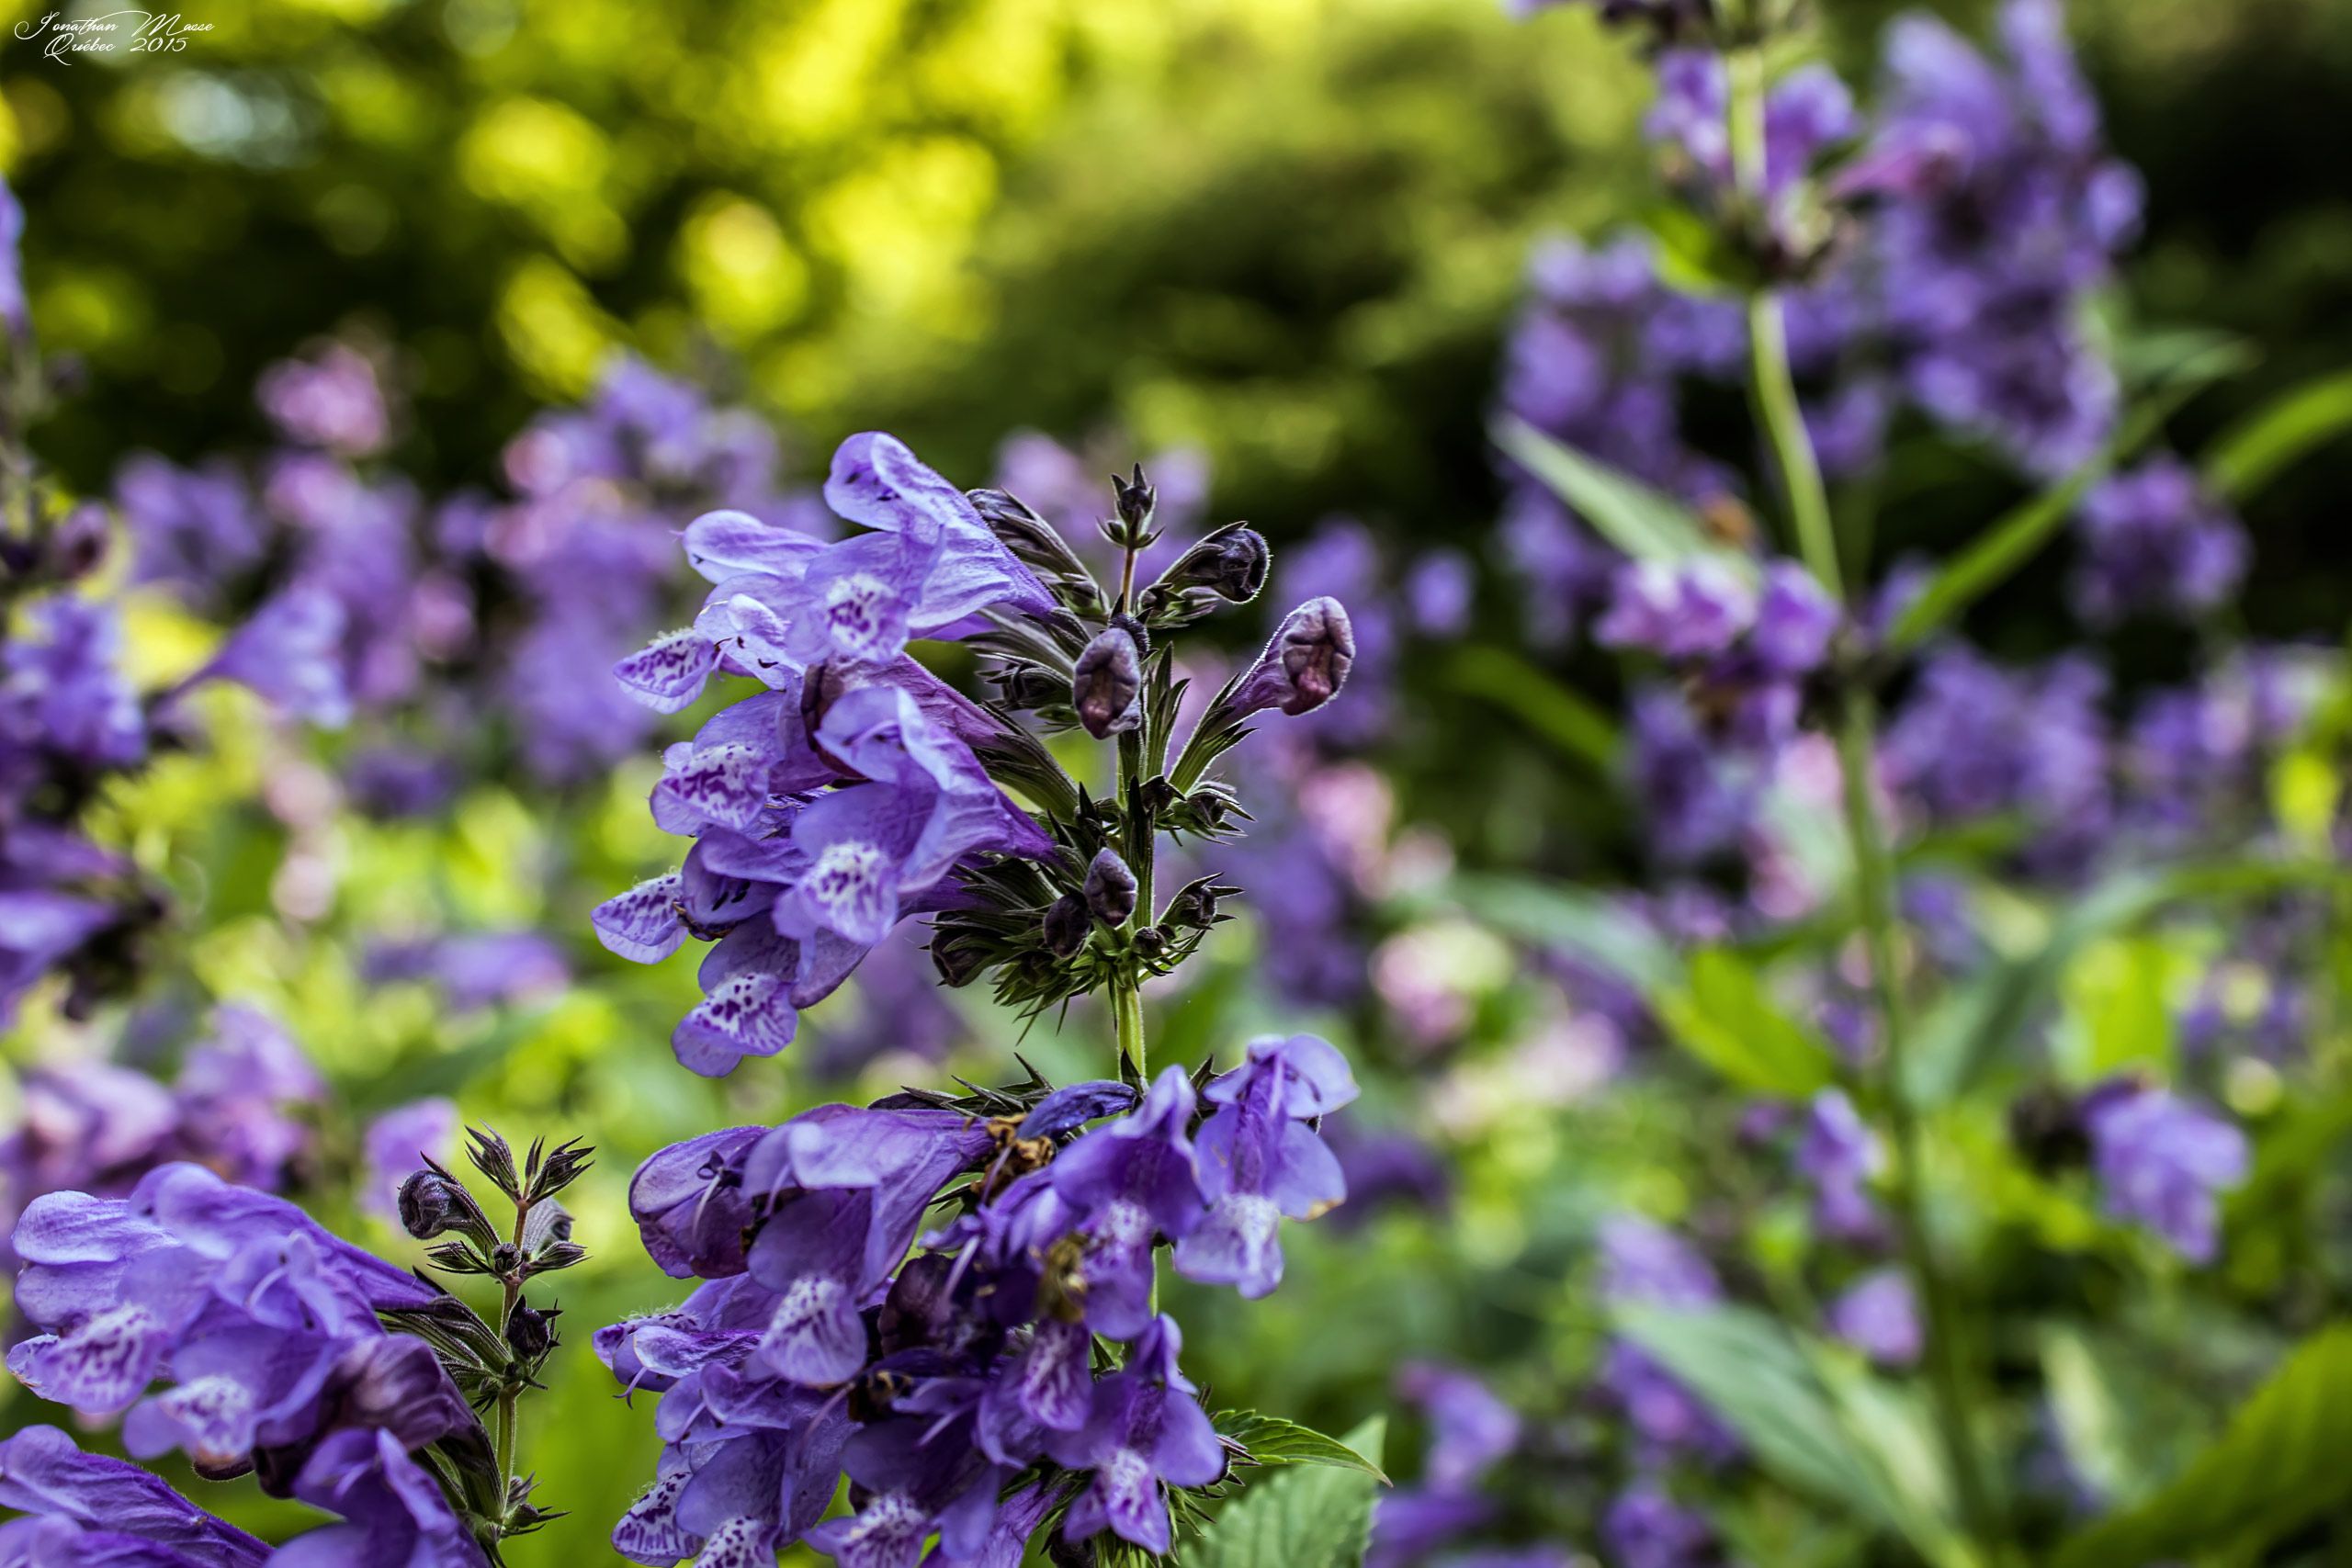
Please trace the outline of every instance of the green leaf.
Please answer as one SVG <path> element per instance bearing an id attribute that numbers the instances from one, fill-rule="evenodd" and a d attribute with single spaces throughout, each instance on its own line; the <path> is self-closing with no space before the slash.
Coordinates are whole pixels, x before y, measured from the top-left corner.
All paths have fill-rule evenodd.
<path id="1" fill-rule="evenodd" d="M 1497 445 L 1562 498 L 1611 543 L 1634 559 L 1679 562 L 1710 557 L 1747 581 L 1756 581 L 1759 571 L 1753 558 L 1713 540 L 1697 516 L 1678 500 L 1611 467 L 1579 453 L 1512 416 L 1504 416 L 1493 428 Z"/>
<path id="2" fill-rule="evenodd" d="M 2294 461 L 2352 428 L 2352 370 L 2335 372 L 2309 380 L 2267 402 L 2225 431 L 2207 450 L 2201 466 L 2206 484 L 2218 497 L 2242 504 Z"/>
<path id="3" fill-rule="evenodd" d="M 1351 1431 L 1342 1446 L 1369 1461 L 1363 1469 L 1313 1464 L 1287 1469 L 1250 1485 L 1223 1510 L 1200 1540 L 1181 1554 L 1187 1568 L 1354 1568 L 1362 1562 L 1368 1541 L 1377 1471 L 1385 1436 L 1385 1417 L 1375 1416 Z"/>
<path id="4" fill-rule="evenodd" d="M 1820 1038 L 1783 1012 L 1769 996 L 1753 966 L 1736 954 L 1722 948 L 1704 948 L 1690 956 L 1688 986 L 1655 993 L 1652 1002 L 1674 1036 L 1694 1055 L 1740 1088 L 1785 1098 L 1804 1099 L 1826 1088 L 1834 1078 L 1834 1057 Z"/>
<path id="5" fill-rule="evenodd" d="M 1326 1465 L 1362 1471 L 1385 1485 L 1389 1481 L 1378 1465 L 1338 1439 L 1298 1423 L 1247 1410 L 1219 1412 L 1213 1420 L 1217 1432 L 1239 1443 L 1255 1461 L 1263 1465 Z"/>
<path id="6" fill-rule="evenodd" d="M 1531 946 L 1566 952 L 1623 977 L 1646 992 L 1678 984 L 1682 968 L 1672 947 L 1605 897 L 1566 886 L 1503 876 L 1483 875 L 1456 878 L 1448 888 L 1450 896 L 1476 919 Z"/>
<path id="7" fill-rule="evenodd" d="M 1503 709 L 1559 749 L 1605 773 L 1614 767 L 1619 741 L 1617 728 L 1608 714 L 1518 654 L 1492 645 L 1472 645 L 1456 649 L 1446 668 L 1453 687 Z"/>
<path id="8" fill-rule="evenodd" d="M 2352 1472 L 2342 1457 L 2352 1446 L 2352 1326 L 2340 1325 L 2322 1331 L 2298 1347 L 2233 1416 L 2224 1431 L 2176 1478 L 2146 1499 L 2094 1525 L 2065 1542 L 2052 1561 L 2053 1568 L 2119 1568 L 2227 1550 L 2249 1555 L 2318 1515 L 2352 1500 Z"/>
<path id="9" fill-rule="evenodd" d="M 1890 648 L 1898 650 L 1917 646 L 2007 579 L 2040 551 L 2066 522 L 2083 493 L 2152 435 L 2197 383 L 2186 380 L 2168 384 L 2153 393 L 2099 452 L 2075 469 L 2054 488 L 2031 497 L 2003 515 L 1942 568 L 1897 619 L 1887 638 Z"/>

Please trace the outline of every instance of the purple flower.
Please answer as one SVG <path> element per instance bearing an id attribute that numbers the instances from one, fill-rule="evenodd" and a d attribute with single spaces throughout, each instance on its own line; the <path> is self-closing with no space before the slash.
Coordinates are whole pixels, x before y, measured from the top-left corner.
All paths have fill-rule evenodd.
<path id="1" fill-rule="evenodd" d="M 133 544 L 133 575 L 140 581 L 164 581 L 195 590 L 214 591 L 258 564 L 266 548 L 265 524 L 250 491 L 232 466 L 219 459 L 198 468 L 183 468 L 152 453 L 138 453 L 126 459 L 115 474 L 115 499 Z"/>
<path id="2" fill-rule="evenodd" d="M 2191 616 L 2212 609 L 2233 596 L 2246 567 L 2250 546 L 2235 515 L 2204 493 L 2195 473 L 2176 459 L 2162 456 L 2102 481 L 2084 498 L 2077 517 L 2082 559 L 2074 585 L 2075 607 L 2088 621 L 2107 625 L 2132 613 L 2155 612 Z"/>
<path id="3" fill-rule="evenodd" d="M 175 1086 L 181 1114 L 180 1140 L 188 1156 L 241 1185 L 272 1190 L 283 1183 L 289 1168 L 309 1153 L 312 1136 L 307 1125 L 285 1114 L 285 1107 L 314 1105 L 324 1098 L 325 1087 L 307 1057 L 274 1019 L 252 1007 L 227 1003 L 214 1012 L 212 1036 L 189 1051 Z"/>
<path id="4" fill-rule="evenodd" d="M 0 650 L 0 740 L 88 771 L 129 768 L 145 758 L 147 729 L 137 694 L 120 671 L 120 631 L 113 607 L 69 596 L 57 596 L 36 607 L 39 639 L 9 640 Z M 0 763 L 0 773 L 15 771 L 8 763 Z"/>
<path id="5" fill-rule="evenodd" d="M 1722 1561 L 1713 1529 L 1702 1516 L 1676 1503 L 1657 1481 L 1643 1479 L 1618 1495 L 1606 1509 L 1600 1527 L 1602 1544 L 1615 1568 L 1703 1568 Z"/>
<path id="6" fill-rule="evenodd" d="M 1753 761 L 1709 741 L 1680 695 L 1667 690 L 1650 687 L 1636 694 L 1629 716 L 1627 769 L 1629 791 L 1645 814 L 1651 838 L 1660 857 L 1670 864 L 1689 865 L 1736 848 L 1750 827 L 1761 805 L 1761 780 Z"/>
<path id="7" fill-rule="evenodd" d="M 1324 1040 L 1304 1035 L 1252 1041 L 1241 1066 L 1212 1081 L 1204 1095 L 1217 1109 L 1200 1128 L 1195 1145 L 1201 1195 L 1209 1200 L 1208 1214 L 1176 1244 L 1175 1261 L 1180 1273 L 1201 1282 L 1235 1284 L 1246 1299 L 1261 1299 L 1280 1285 L 1283 1260 L 1276 1233 L 1280 1217 L 1312 1219 L 1345 1200 L 1346 1187 L 1338 1161 L 1309 1123 L 1353 1100 L 1358 1091 L 1342 1055 Z"/>
<path id="8" fill-rule="evenodd" d="M 181 1386 L 140 1404 L 139 1429 L 164 1438 L 152 1452 L 184 1444 L 198 1454 L 241 1455 L 259 1441 L 290 1441 L 307 1435 L 322 1378 L 354 1340 L 381 1336 L 378 1309 L 424 1304 L 435 1293 L 407 1274 L 328 1235 L 286 1201 L 223 1182 L 201 1168 L 178 1163 L 158 1168 L 120 1201 L 61 1191 L 35 1200 L 17 1223 L 13 1244 L 25 1267 L 17 1281 L 17 1308 L 47 1332 L 10 1351 L 9 1369 L 38 1393 L 94 1415 L 126 1410 L 166 1368 Z"/>
<path id="9" fill-rule="evenodd" d="M 1066 1540 L 1084 1540 L 1107 1529 L 1121 1539 L 1151 1552 L 1165 1554 L 1171 1546 L 1170 1525 L 1161 1486 L 1206 1486 L 1226 1473 L 1227 1452 L 1177 1364 L 1182 1337 L 1173 1320 L 1161 1315 L 1148 1325 L 1125 1368 L 1096 1383 L 1087 1421 L 1077 1432 L 1050 1438 L 1048 1447 L 1058 1463 L 1092 1471 L 1091 1483 L 1071 1502 L 1060 1530 Z"/>
<path id="10" fill-rule="evenodd" d="M 1398 1393 L 1424 1411 L 1431 1431 L 1423 1476 L 1424 1485 L 1444 1492 L 1465 1492 L 1475 1487 L 1489 1469 L 1517 1448 L 1521 1433 L 1521 1418 L 1475 1375 L 1460 1368 L 1426 1361 L 1412 1361 L 1400 1368 L 1395 1382 Z"/>
<path id="11" fill-rule="evenodd" d="M 1595 628 L 1595 636 L 1604 646 L 1645 649 L 1673 660 L 1723 654 L 1756 622 L 1758 607 L 1757 592 L 1723 563 L 1703 558 L 1680 563 L 1648 560 L 1626 563 L 1619 569 L 1614 602 Z"/>
<path id="12" fill-rule="evenodd" d="M 1182 1067 L 1164 1068 L 1138 1111 L 1092 1134 L 1066 1151 L 1050 1168 L 1054 1191 L 1083 1218 L 1082 1231 L 1089 1243 L 1084 1267 L 1086 1321 L 1095 1331 L 1121 1337 L 1137 1336 L 1150 1320 L 1155 1236 L 1163 1233 L 1182 1245 L 1202 1221 L 1205 1197 L 1187 1127 L 1196 1103 L 1193 1086 Z"/>
<path id="13" fill-rule="evenodd" d="M 397 1219 L 396 1195 L 402 1181 L 428 1161 L 443 1159 L 457 1144 L 460 1126 L 458 1107 L 446 1098 L 433 1097 L 397 1106 L 370 1121 L 364 1134 L 365 1173 L 361 1200 L 365 1205 L 388 1221 Z"/>
<path id="14" fill-rule="evenodd" d="M 1833 1089 L 1821 1091 L 1811 1103 L 1796 1153 L 1797 1168 L 1815 1185 L 1815 1222 L 1824 1235 L 1844 1240 L 1870 1239 L 1880 1233 L 1879 1218 L 1867 1187 L 1883 1166 L 1884 1153 L 1876 1134 L 1866 1126 L 1843 1091 Z"/>
<path id="15" fill-rule="evenodd" d="M 1331 701 L 1345 682 L 1355 660 L 1355 641 L 1347 611 L 1335 599 L 1323 597 L 1307 600 L 1290 612 L 1254 665 L 1237 682 L 1231 699 L 1232 713 L 1239 716 L 1274 707 L 1293 716 L 1309 713 Z"/>
<path id="16" fill-rule="evenodd" d="M 1939 421 L 1987 434 L 2039 474 L 2057 473 L 2086 459 L 2112 427 L 2118 396 L 2113 377 L 2076 325 L 2081 301 L 2110 274 L 2111 257 L 2137 226 L 2137 179 L 2096 146 L 2096 114 L 2075 74 L 2054 0 L 2007 0 L 2001 21 L 2012 72 L 2006 73 L 1936 19 L 1916 15 L 1899 18 L 1888 31 L 1880 126 L 1845 187 L 1884 194 L 1872 228 L 1874 263 L 1882 270 L 1889 329 L 1903 355 L 1903 378 L 1913 398 Z"/>
<path id="17" fill-rule="evenodd" d="M 1881 1269 L 1865 1275 L 1841 1293 L 1827 1308 L 1827 1321 L 1832 1333 L 1883 1368 L 1904 1368 L 1917 1363 L 1925 1342 L 1917 1301 L 1907 1278 L 1897 1269 Z"/>
<path id="18" fill-rule="evenodd" d="M 346 457 L 367 457 L 380 449 L 390 437 L 390 417 L 374 365 L 365 354 L 347 344 L 334 342 L 321 348 L 311 358 L 279 361 L 263 373 L 255 396 L 264 412 L 288 439 L 300 445 L 326 448 Z"/>
<path id="19" fill-rule="evenodd" d="M 26 1516 L 0 1525 L 0 1562 L 29 1568 L 72 1564 L 103 1564 L 129 1568 L 257 1568 L 273 1558 L 269 1545 L 195 1506 L 161 1479 L 122 1460 L 84 1453 L 67 1434 L 51 1426 L 31 1426 L 0 1442 L 0 1504 Z"/>
<path id="20" fill-rule="evenodd" d="M 25 215 L 20 201 L 5 181 L 0 181 L 0 320 L 4 320 L 19 341 L 30 335 L 30 326 L 28 301 L 22 276 L 21 246 Z"/>
<path id="21" fill-rule="evenodd" d="M 2120 1221 L 2146 1226 L 2193 1264 L 2211 1263 L 2219 1249 L 2219 1193 L 2242 1184 L 2251 1167 L 2246 1136 L 2229 1122 L 2188 1100 L 2165 1090 L 2123 1082 L 2093 1092 L 2084 1110 L 2105 1212 Z"/>

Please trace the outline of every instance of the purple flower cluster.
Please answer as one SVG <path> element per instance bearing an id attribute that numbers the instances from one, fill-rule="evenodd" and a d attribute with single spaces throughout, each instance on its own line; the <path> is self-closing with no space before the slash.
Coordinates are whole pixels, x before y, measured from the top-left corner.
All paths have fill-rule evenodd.
<path id="1" fill-rule="evenodd" d="M 231 1185 L 200 1168 L 178 1163 L 154 1169 L 121 1200 L 61 1191 L 32 1203 L 16 1228 L 17 1307 L 45 1331 L 11 1350 L 8 1367 L 29 1390 L 90 1416 L 121 1416 L 123 1445 L 142 1459 L 182 1450 L 202 1477 L 254 1474 L 267 1492 L 305 1501 L 339 1517 L 267 1560 L 388 1568 L 478 1568 L 487 1561 L 415 1453 L 432 1447 L 435 1464 L 488 1461 L 488 1445 L 471 1412 L 426 1342 L 386 1330 L 379 1314 L 426 1308 L 441 1298 L 430 1285 L 330 1235 L 284 1201 Z M 37 1517 L 6 1528 L 19 1540 L 74 1555 L 53 1560 L 206 1564 L 261 1562 L 263 1549 L 122 1462 L 82 1455 L 61 1432 L 34 1427 L 0 1447 L 0 1497 Z"/>
<path id="2" fill-rule="evenodd" d="M 715 585 L 695 626 L 663 636 L 615 671 L 632 696 L 659 712 L 691 705 L 714 672 L 753 677 L 766 689 L 715 715 L 691 740 L 669 747 L 651 806 L 662 827 L 696 840 L 683 866 L 599 906 L 594 923 L 606 947 L 639 963 L 668 957 L 691 935 L 715 943 L 701 970 L 706 998 L 681 1024 L 673 1041 L 681 1061 L 700 1073 L 724 1074 L 745 1055 L 773 1055 L 795 1037 L 798 1010 L 828 995 L 906 915 L 945 908 L 959 897 L 955 874 L 979 855 L 1043 856 L 1053 841 L 993 781 L 973 748 L 1002 733 L 1002 720 L 955 693 L 905 653 L 912 637 L 957 637 L 979 628 L 990 609 L 1044 612 L 1052 603 L 1039 581 L 988 529 L 971 502 L 888 435 L 854 436 L 837 455 L 825 494 L 837 512 L 872 530 L 832 544 L 731 511 L 699 517 L 684 536 L 690 559 Z"/>
<path id="3" fill-rule="evenodd" d="M 674 1145 L 647 1160 L 631 1186 L 631 1206 L 649 1251 L 667 1273 L 707 1280 L 679 1307 L 600 1330 L 596 1351 L 628 1388 L 657 1391 L 664 1451 L 656 1483 L 615 1529 L 614 1548 L 633 1561 L 663 1564 L 722 1543 L 758 1554 L 802 1539 L 849 1564 L 913 1564 L 934 1534 L 936 1562 L 1011 1563 L 1050 1516 L 1069 1542 L 1102 1533 L 1162 1554 L 1172 1543 L 1169 1493 L 1216 1483 L 1239 1450 L 1216 1432 L 1179 1366 L 1180 1331 L 1155 1305 L 1153 1255 L 1167 1241 L 1180 1274 L 1261 1297 L 1281 1280 L 1280 1218 L 1313 1218 L 1345 1197 L 1339 1168 L 1314 1125 L 1357 1092 L 1341 1057 L 1321 1040 L 1300 1036 L 1253 1042 L 1240 1066 L 1196 1089 L 1181 1068 L 1166 1068 L 1144 1094 L 1117 1082 L 1079 1084 L 1005 1103 L 995 1114 L 910 1092 L 864 1109 L 823 1105 L 775 1128 L 732 1128 Z M 852 1481 L 853 1515 L 820 1524 L 842 1472 Z M 943 1201 L 953 1214 L 926 1234 L 925 1213 Z M 1098 1342 L 1127 1347 L 1107 1365 Z"/>
<path id="4" fill-rule="evenodd" d="M 2250 545 L 2242 526 L 2229 511 L 2205 494 L 2196 475 L 2177 458 L 2156 457 L 2102 481 L 2086 496 L 2078 512 L 2080 561 L 2073 590 L 2076 609 L 2089 622 L 2104 625 L 2132 614 L 2154 613 L 2195 616 L 2212 610 L 2231 598 L 2246 569 Z"/>

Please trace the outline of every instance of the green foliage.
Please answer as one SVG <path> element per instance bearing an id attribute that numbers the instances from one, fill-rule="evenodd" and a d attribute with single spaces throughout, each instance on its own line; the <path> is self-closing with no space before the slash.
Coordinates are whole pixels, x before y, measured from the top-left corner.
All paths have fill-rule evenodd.
<path id="1" fill-rule="evenodd" d="M 1385 1417 L 1374 1416 L 1351 1432 L 1341 1446 L 1352 1454 L 1370 1457 L 1353 1467 L 1317 1461 L 1284 1471 L 1249 1486 L 1238 1498 L 1227 1504 L 1198 1542 L 1179 1551 L 1188 1568 L 1352 1568 L 1363 1560 L 1379 1473 L 1377 1463 L 1384 1447 Z"/>
<path id="2" fill-rule="evenodd" d="M 2311 379 L 2278 395 L 2238 420 L 2211 443 L 2201 464 L 2206 481 L 2218 496 L 2243 504 L 2300 457 L 2352 429 L 2352 372 L 2338 372 Z"/>
<path id="3" fill-rule="evenodd" d="M 2352 1441 L 2352 1329 L 2338 1325 L 2323 1331 L 2296 1348 L 2232 1418 L 2226 1429 L 2175 1479 L 2138 1504 L 2108 1517 L 2066 1542 L 2053 1560 L 2054 1568 L 2122 1568 L 2202 1552 L 2253 1552 L 2320 1514 L 2352 1498 L 2352 1480 L 2341 1460 Z"/>
<path id="4" fill-rule="evenodd" d="M 1836 1062 L 1826 1043 L 1773 1002 L 1753 965 L 1735 953 L 1719 947 L 1701 948 L 1689 956 L 1687 984 L 1657 993 L 1652 999 L 1675 1039 L 1694 1055 L 1738 1088 L 1789 1099 L 1804 1099 L 1831 1084 Z"/>
<path id="5" fill-rule="evenodd" d="M 1512 416 L 1498 420 L 1494 433 L 1497 445 L 1560 496 L 1611 544 L 1634 559 L 1675 563 L 1705 558 L 1746 581 L 1754 579 L 1758 566 L 1751 553 L 1727 547 L 1711 537 L 1700 518 L 1679 502 L 1655 488 L 1567 446 Z"/>

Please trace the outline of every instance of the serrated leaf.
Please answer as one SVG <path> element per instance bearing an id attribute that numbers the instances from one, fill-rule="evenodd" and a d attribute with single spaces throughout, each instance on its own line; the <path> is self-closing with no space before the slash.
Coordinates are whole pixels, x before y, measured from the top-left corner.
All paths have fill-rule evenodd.
<path id="1" fill-rule="evenodd" d="M 1338 1439 L 1296 1422 L 1248 1410 L 1219 1412 L 1213 1419 L 1217 1432 L 1239 1443 L 1258 1463 L 1269 1466 L 1300 1464 L 1335 1466 L 1361 1471 L 1385 1485 L 1389 1481 L 1379 1466 Z"/>
<path id="2" fill-rule="evenodd" d="M 1749 583 L 1758 580 L 1758 569 L 1753 557 L 1715 541 L 1694 513 L 1677 499 L 1616 468 L 1581 454 L 1520 420 L 1507 416 L 1497 422 L 1492 434 L 1498 446 L 1560 497 L 1609 542 L 1634 559 L 1681 562 L 1710 557 Z"/>
<path id="3" fill-rule="evenodd" d="M 1224 1509 L 1203 1537 L 1182 1553 L 1186 1568 L 1357 1568 L 1366 1551 L 1385 1435 L 1385 1417 L 1374 1416 L 1351 1431 L 1340 1445 L 1367 1461 L 1363 1469 L 1323 1464 L 1298 1464 L 1255 1482 Z"/>
<path id="4" fill-rule="evenodd" d="M 2065 1542 L 2053 1559 L 2053 1568 L 2120 1568 L 2228 1550 L 2247 1556 L 2321 1514 L 2352 1500 L 2352 1473 L 2341 1458 L 2352 1445 L 2352 1327 L 2336 1326 L 2312 1337 L 2292 1352 L 2232 1417 L 2225 1430 L 2177 1477 L 2144 1501 L 2095 1524 Z"/>
<path id="5" fill-rule="evenodd" d="M 2259 407 L 2223 433 L 2208 449 L 2201 465 L 2206 484 L 2216 495 L 2241 504 L 2292 463 L 2326 442 L 2352 431 L 2352 371 L 2337 371 L 2306 381 Z"/>
<path id="6" fill-rule="evenodd" d="M 1687 984 L 1656 993 L 1652 1003 L 1678 1043 L 1737 1087 L 1786 1099 L 1805 1099 L 1829 1086 L 1834 1077 L 1834 1058 L 1821 1039 L 1781 1010 L 1766 991 L 1754 967 L 1736 954 L 1721 948 L 1704 948 L 1690 956 Z"/>

